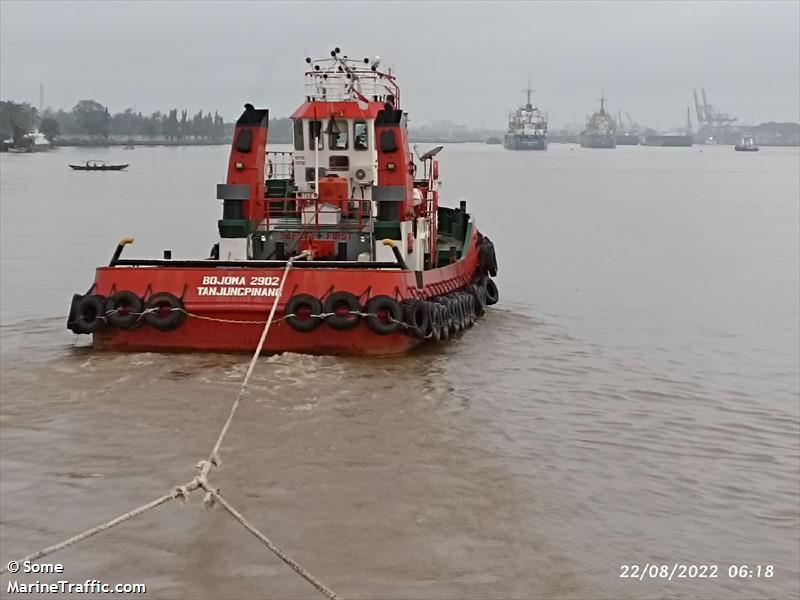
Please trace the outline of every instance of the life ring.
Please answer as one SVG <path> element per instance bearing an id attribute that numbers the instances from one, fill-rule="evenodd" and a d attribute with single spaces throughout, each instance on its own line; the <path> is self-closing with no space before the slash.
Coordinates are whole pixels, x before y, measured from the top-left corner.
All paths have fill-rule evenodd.
<path id="1" fill-rule="evenodd" d="M 298 294 L 290 299 L 287 303 L 285 309 L 286 319 L 289 325 L 298 332 L 310 332 L 317 328 L 322 322 L 320 315 L 323 311 L 321 302 L 313 296 L 306 294 Z"/>
<path id="2" fill-rule="evenodd" d="M 404 321 L 408 326 L 409 330 L 418 338 L 422 338 L 427 334 L 430 317 L 427 303 L 417 300 L 411 300 L 407 300 L 403 303 Z"/>
<path id="3" fill-rule="evenodd" d="M 391 297 L 384 295 L 379 295 L 370 299 L 366 307 L 366 312 L 370 314 L 367 318 L 367 325 L 376 333 L 382 335 L 386 335 L 397 331 L 401 326 L 403 316 L 403 312 L 400 305 Z"/>
<path id="4" fill-rule="evenodd" d="M 492 305 L 496 304 L 499 300 L 499 291 L 494 281 L 491 278 L 487 277 L 484 280 L 483 285 L 486 295 L 486 305 Z"/>
<path id="5" fill-rule="evenodd" d="M 77 333 L 86 334 L 94 333 L 106 325 L 105 310 L 105 299 L 102 295 L 92 294 L 82 297 L 76 307 L 76 311 L 72 330 Z"/>
<path id="6" fill-rule="evenodd" d="M 331 294 L 326 298 L 323 304 L 323 312 L 328 314 L 325 321 L 334 329 L 342 331 L 351 329 L 357 326 L 359 321 L 361 309 L 360 305 L 356 296 L 349 292 L 343 291 L 338 291 Z"/>
<path id="7" fill-rule="evenodd" d="M 170 331 L 176 329 L 185 321 L 186 315 L 182 301 L 173 294 L 166 292 L 159 292 L 149 297 L 145 304 L 145 312 L 144 319 L 148 324 L 161 331 Z"/>
<path id="8" fill-rule="evenodd" d="M 131 330 L 138 327 L 144 322 L 142 317 L 143 303 L 141 299 L 134 293 L 130 291 L 119 291 L 108 298 L 105 305 L 106 315 L 109 323 L 123 330 Z"/>

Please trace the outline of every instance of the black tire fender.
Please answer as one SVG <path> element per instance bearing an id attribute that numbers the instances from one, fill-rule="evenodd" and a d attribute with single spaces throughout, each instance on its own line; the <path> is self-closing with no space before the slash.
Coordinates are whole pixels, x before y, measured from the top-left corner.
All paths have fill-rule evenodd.
<path id="1" fill-rule="evenodd" d="M 81 333 L 75 330 L 75 323 L 78 312 L 77 313 L 78 306 L 82 298 L 81 294 L 73 294 L 67 319 L 67 328 L 72 331 L 76 333 Z"/>
<path id="2" fill-rule="evenodd" d="M 403 302 L 403 311 L 404 321 L 408 327 L 410 332 L 419 338 L 423 338 L 428 332 L 430 316 L 427 303 L 420 300 L 411 299 Z"/>
<path id="3" fill-rule="evenodd" d="M 474 314 L 478 317 L 483 315 L 485 311 L 485 296 L 481 294 L 479 286 L 473 283 L 467 289 L 472 299 Z"/>
<path id="4" fill-rule="evenodd" d="M 428 302 L 429 325 L 426 333 L 426 337 L 429 336 L 432 341 L 437 342 L 441 339 L 441 319 L 440 306 L 433 302 Z"/>
<path id="5" fill-rule="evenodd" d="M 462 330 L 466 330 L 469 326 L 469 316 L 467 300 L 466 294 L 462 293 L 458 293 L 458 302 L 461 315 L 461 324 Z"/>
<path id="6" fill-rule="evenodd" d="M 341 331 L 352 329 L 359 324 L 360 315 L 355 313 L 361 313 L 361 308 L 358 299 L 354 294 L 344 291 L 339 291 L 329 294 L 323 304 L 323 312 L 330 315 L 324 320 L 334 329 Z M 346 308 L 347 312 L 343 314 L 339 314 Z"/>
<path id="7" fill-rule="evenodd" d="M 145 313 L 144 318 L 146 322 L 157 330 L 166 332 L 176 329 L 182 325 L 186 318 L 186 313 L 181 300 L 173 294 L 166 292 L 159 292 L 149 297 L 145 304 Z"/>
<path id="8" fill-rule="evenodd" d="M 382 335 L 390 334 L 398 330 L 401 326 L 403 315 L 401 307 L 392 297 L 384 295 L 379 295 L 370 299 L 366 306 L 366 312 L 370 314 L 367 318 L 367 325 L 376 333 Z"/>
<path id="9" fill-rule="evenodd" d="M 81 298 L 76 307 L 76 312 L 72 330 L 77 333 L 86 334 L 90 334 L 100 330 L 106 325 L 105 310 L 105 297 L 97 294 L 90 294 Z"/>
<path id="10" fill-rule="evenodd" d="M 107 299 L 105 304 L 106 316 L 109 323 L 123 330 L 131 330 L 140 326 L 144 321 L 142 314 L 143 308 L 143 302 L 140 297 L 130 291 L 118 291 Z"/>
<path id="11" fill-rule="evenodd" d="M 461 329 L 461 319 L 457 301 L 455 296 L 448 296 L 446 299 L 449 316 L 449 325 L 452 333 L 458 333 Z"/>
<path id="12" fill-rule="evenodd" d="M 468 326 L 471 327 L 474 325 L 477 318 L 476 310 L 476 306 L 477 302 L 474 296 L 468 293 L 466 296 L 468 312 Z"/>
<path id="13" fill-rule="evenodd" d="M 286 320 L 291 327 L 297 331 L 302 332 L 309 332 L 314 330 L 322 323 L 322 319 L 318 315 L 323 313 L 322 303 L 316 298 L 308 294 L 298 294 L 289 299 L 286 305 L 285 310 Z"/>
<path id="14" fill-rule="evenodd" d="M 436 310 L 437 310 L 440 326 L 440 339 L 443 341 L 448 340 L 450 333 L 449 314 L 445 305 L 439 304 Z"/>
<path id="15" fill-rule="evenodd" d="M 484 288 L 486 293 L 486 304 L 490 306 L 496 304 L 499 300 L 499 291 L 494 281 L 490 278 L 486 277 L 483 283 Z"/>

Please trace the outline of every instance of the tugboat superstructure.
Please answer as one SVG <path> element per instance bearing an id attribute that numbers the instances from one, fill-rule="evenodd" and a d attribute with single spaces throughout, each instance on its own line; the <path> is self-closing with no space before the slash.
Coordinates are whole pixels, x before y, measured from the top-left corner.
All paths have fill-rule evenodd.
<path id="1" fill-rule="evenodd" d="M 532 90 L 529 83 L 527 90 L 527 103 L 515 111 L 509 114 L 508 129 L 504 142 L 505 148 L 513 150 L 546 150 L 547 146 L 546 138 L 548 126 L 548 115 L 532 104 L 531 98 Z"/>
<path id="2" fill-rule="evenodd" d="M 469 327 L 499 295 L 491 278 L 498 271 L 492 242 L 479 233 L 463 201 L 454 209 L 439 206 L 439 146 L 415 158 L 409 150 L 405 113 L 400 107 L 400 90 L 392 71 L 382 69 L 378 59 L 349 59 L 336 48 L 327 59 L 307 61 L 303 104 L 293 113 L 293 152 L 268 151 L 268 111 L 247 104 L 235 127 L 226 182 L 217 186 L 217 196 L 223 203 L 218 239 L 208 259 L 189 261 L 162 259 L 122 259 L 121 254 L 129 240 L 121 241 L 108 267 L 97 268 L 94 284 L 86 295 L 74 295 L 67 326 L 76 333 L 91 333 L 96 348 L 140 350 L 214 350 L 249 351 L 256 347 L 266 315 L 276 302 L 276 320 L 263 350 L 343 354 L 389 354 L 404 352 L 426 340 L 441 340 Z"/>
<path id="3" fill-rule="evenodd" d="M 616 124 L 614 119 L 611 115 L 605 108 L 605 103 L 606 99 L 601 92 L 600 103 L 600 110 L 592 114 L 592 117 L 587 118 L 585 130 L 581 132 L 580 141 L 581 147 L 588 148 L 610 148 L 612 149 L 616 147 Z"/>
<path id="4" fill-rule="evenodd" d="M 759 148 L 755 142 L 754 136 L 750 135 L 743 135 L 738 143 L 733 147 L 737 151 L 752 152 L 759 151 Z"/>

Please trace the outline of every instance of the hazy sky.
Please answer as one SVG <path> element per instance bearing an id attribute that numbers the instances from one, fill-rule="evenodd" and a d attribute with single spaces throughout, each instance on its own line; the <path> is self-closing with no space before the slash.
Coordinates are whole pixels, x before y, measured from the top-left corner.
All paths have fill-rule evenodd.
<path id="1" fill-rule="evenodd" d="M 45 83 L 45 105 L 70 109 L 79 99 L 94 98 L 115 112 L 134 106 L 144 114 L 173 107 L 220 110 L 229 120 L 237 117 L 245 101 L 270 108 L 272 116 L 287 116 L 301 101 L 305 55 L 323 57 L 336 45 L 350 56 L 381 56 L 385 65 L 393 65 L 400 80 L 404 108 L 410 112 L 412 125 L 447 119 L 470 125 L 504 128 L 508 110 L 521 104 L 529 75 L 534 83 L 536 103 L 550 113 L 552 126 L 581 122 L 595 108 L 602 87 L 612 110 L 628 111 L 635 120 L 663 129 L 683 125 L 694 87 L 705 86 L 710 103 L 746 122 L 800 120 L 800 3 L 796 0 L 769 2 L 438 2 L 157 2 L 57 2 L 0 0 L 0 97 L 38 105 L 39 83 Z"/>

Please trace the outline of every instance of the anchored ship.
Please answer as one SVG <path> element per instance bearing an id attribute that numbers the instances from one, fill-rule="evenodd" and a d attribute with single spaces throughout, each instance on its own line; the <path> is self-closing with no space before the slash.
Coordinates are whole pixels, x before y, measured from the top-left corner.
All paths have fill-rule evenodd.
<path id="1" fill-rule="evenodd" d="M 693 143 L 693 137 L 691 134 L 677 133 L 669 133 L 665 134 L 646 135 L 641 143 L 646 146 L 677 147 L 691 147 Z"/>
<path id="2" fill-rule="evenodd" d="M 275 152 L 268 150 L 268 111 L 248 104 L 235 126 L 226 182 L 217 186 L 217 197 L 223 201 L 218 240 L 207 259 L 174 261 L 166 250 L 162 259 L 121 258 L 131 238 L 120 240 L 108 266 L 98 267 L 88 293 L 74 294 L 66 326 L 75 333 L 90 334 L 97 349 L 253 351 L 271 324 L 262 351 L 375 355 L 403 353 L 424 342 L 444 340 L 468 328 L 499 296 L 493 279 L 498 268 L 492 242 L 479 231 L 463 200 L 457 209 L 439 206 L 439 146 L 416 157 L 409 151 L 405 114 L 400 105 L 400 89 L 393 71 L 382 68 L 378 59 L 351 60 L 336 49 L 322 60 L 306 59 L 304 102 L 292 115 L 294 151 Z"/>
<path id="3" fill-rule="evenodd" d="M 624 129 L 621 111 L 618 111 L 617 125 L 618 127 L 616 131 L 615 138 L 616 145 L 637 145 L 641 142 L 638 132 L 637 127 L 635 126 L 628 113 L 626 113 L 630 126 L 628 129 Z"/>
<path id="4" fill-rule="evenodd" d="M 513 150 L 546 150 L 547 146 L 546 138 L 548 123 L 547 115 L 538 108 L 532 104 L 531 98 L 532 90 L 529 85 L 527 89 L 527 103 L 515 111 L 509 114 L 508 129 L 504 142 L 505 148 Z"/>
<path id="5" fill-rule="evenodd" d="M 600 110 L 587 119 L 585 130 L 581 132 L 580 139 L 581 146 L 585 148 L 616 148 L 616 124 L 613 118 L 605 109 L 605 101 L 607 100 L 601 92 L 600 103 Z"/>
<path id="6" fill-rule="evenodd" d="M 52 146 L 51 142 L 37 129 L 25 134 L 23 130 L 15 125 L 13 125 L 14 134 L 12 139 L 3 140 L 2 146 L 12 153 L 25 153 L 42 152 L 50 150 Z"/>

